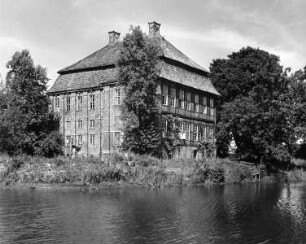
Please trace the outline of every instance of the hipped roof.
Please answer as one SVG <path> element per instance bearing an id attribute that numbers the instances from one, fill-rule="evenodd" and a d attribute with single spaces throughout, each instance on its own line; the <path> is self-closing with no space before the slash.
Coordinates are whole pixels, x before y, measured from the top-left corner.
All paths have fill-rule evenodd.
<path id="1" fill-rule="evenodd" d="M 122 42 L 118 42 L 113 44 L 109 44 L 74 64 L 63 69 L 58 72 L 60 75 L 48 92 L 50 93 L 68 91 L 96 87 L 111 80 L 115 81 L 118 69 L 116 68 Z M 209 71 L 197 64 L 175 47 L 163 37 L 160 36 L 156 38 L 161 48 L 161 53 L 160 57 L 163 61 L 160 77 L 188 86 L 217 95 L 221 95 L 216 90 L 208 78 Z"/>

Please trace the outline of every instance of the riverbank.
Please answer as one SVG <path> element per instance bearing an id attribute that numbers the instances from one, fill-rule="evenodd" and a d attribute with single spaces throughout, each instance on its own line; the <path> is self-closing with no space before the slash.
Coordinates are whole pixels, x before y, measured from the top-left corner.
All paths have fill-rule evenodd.
<path id="1" fill-rule="evenodd" d="M 159 188 L 164 187 L 219 183 L 235 183 L 261 181 L 269 181 L 274 180 L 270 177 L 260 177 L 260 170 L 255 166 L 236 163 L 227 160 L 215 159 L 204 161 L 198 161 L 191 159 L 162 160 L 147 156 L 132 155 L 126 156 L 119 154 L 114 154 L 106 161 L 92 157 L 87 158 L 83 157 L 72 158 L 66 157 L 48 158 L 24 156 L 9 157 L 7 156 L 1 156 L 0 161 L 0 185 L 7 187 L 13 186 L 33 188 L 38 187 L 71 187 L 96 189 L 114 187 L 140 187 Z M 298 178 L 292 176 L 296 182 Z"/>

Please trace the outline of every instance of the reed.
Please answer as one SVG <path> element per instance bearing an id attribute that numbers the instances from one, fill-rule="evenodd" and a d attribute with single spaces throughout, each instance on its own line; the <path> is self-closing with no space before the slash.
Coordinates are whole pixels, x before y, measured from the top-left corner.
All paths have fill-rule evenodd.
<path id="1" fill-rule="evenodd" d="M 22 183 L 70 184 L 78 186 L 100 186 L 114 184 L 128 184 L 137 186 L 159 188 L 163 187 L 210 183 L 236 183 L 252 180 L 252 171 L 251 167 L 242 166 L 231 164 L 225 160 L 217 159 L 213 159 L 204 161 L 182 158 L 178 159 L 164 160 L 145 155 L 125 154 L 116 153 L 112 155 L 104 161 L 99 158 L 91 157 L 78 157 L 74 158 L 64 157 L 49 158 L 37 157 L 30 157 L 25 155 L 21 155 L 13 158 L 7 157 L 0 157 L 0 182 L 5 184 Z"/>

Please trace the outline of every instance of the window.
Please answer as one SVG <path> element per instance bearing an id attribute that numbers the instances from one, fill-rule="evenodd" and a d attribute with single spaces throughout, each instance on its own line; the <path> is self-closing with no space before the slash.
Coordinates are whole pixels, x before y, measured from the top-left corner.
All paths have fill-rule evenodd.
<path id="1" fill-rule="evenodd" d="M 208 136 L 207 136 L 209 140 L 212 140 L 214 137 L 214 128 L 210 126 L 208 129 Z"/>
<path id="2" fill-rule="evenodd" d="M 202 136 L 205 141 L 206 141 L 207 137 L 207 126 L 205 125 L 202 129 Z"/>
<path id="3" fill-rule="evenodd" d="M 200 108 L 199 103 L 199 95 L 195 94 L 194 99 L 194 111 L 198 113 L 200 109 L 199 106 Z"/>
<path id="4" fill-rule="evenodd" d="M 184 103 L 186 103 L 182 100 L 179 100 L 178 103 L 179 108 L 184 109 Z"/>
<path id="5" fill-rule="evenodd" d="M 80 128 L 82 128 L 82 120 L 80 118 L 77 123 L 77 127 Z"/>
<path id="6" fill-rule="evenodd" d="M 67 146 L 71 145 L 71 136 L 66 136 L 66 144 Z"/>
<path id="7" fill-rule="evenodd" d="M 193 135 L 193 139 L 194 141 L 198 141 L 199 126 L 198 125 L 194 125 Z"/>
<path id="8" fill-rule="evenodd" d="M 78 135 L 77 138 L 77 142 L 78 146 L 82 146 L 82 135 Z"/>
<path id="9" fill-rule="evenodd" d="M 93 110 L 95 109 L 95 96 L 96 95 L 92 94 L 90 96 L 90 109 Z"/>
<path id="10" fill-rule="evenodd" d="M 202 141 L 202 136 L 203 130 L 202 132 L 202 127 L 199 126 L 198 129 L 198 141 Z"/>
<path id="11" fill-rule="evenodd" d="M 208 114 L 207 99 L 207 97 L 203 97 L 203 114 Z"/>
<path id="12" fill-rule="evenodd" d="M 190 110 L 191 110 L 191 102 L 187 101 L 186 105 L 187 103 L 187 108 L 185 109 Z"/>
<path id="13" fill-rule="evenodd" d="M 179 99 L 178 104 L 179 108 L 184 109 L 185 108 L 185 104 L 184 99 L 185 98 L 184 94 L 184 90 L 181 90 L 180 88 L 179 93 Z"/>
<path id="14" fill-rule="evenodd" d="M 95 120 L 93 119 L 91 120 L 90 121 L 90 128 L 94 128 L 95 126 Z"/>
<path id="15" fill-rule="evenodd" d="M 200 105 L 199 104 L 195 104 L 195 112 L 199 113 L 200 111 Z"/>
<path id="16" fill-rule="evenodd" d="M 199 102 L 199 95 L 195 94 L 194 97 L 194 103 L 198 104 Z"/>
<path id="17" fill-rule="evenodd" d="M 208 107 L 207 106 L 203 106 L 203 114 L 208 114 Z"/>
<path id="18" fill-rule="evenodd" d="M 67 130 L 71 129 L 71 121 L 66 121 L 66 128 Z"/>
<path id="19" fill-rule="evenodd" d="M 171 107 L 175 107 L 175 98 L 171 97 L 170 98 L 170 105 Z"/>
<path id="20" fill-rule="evenodd" d="M 168 124 L 166 119 L 162 119 L 162 128 L 163 134 L 164 136 L 167 131 L 167 128 Z"/>
<path id="21" fill-rule="evenodd" d="M 184 122 L 180 122 L 179 125 L 179 131 L 180 131 L 179 135 L 180 139 L 186 139 L 185 125 Z"/>
<path id="22" fill-rule="evenodd" d="M 82 110 L 82 95 L 78 95 L 77 98 L 77 110 Z"/>
<path id="23" fill-rule="evenodd" d="M 168 105 L 168 96 L 162 96 L 162 105 Z"/>
<path id="24" fill-rule="evenodd" d="M 190 111 L 194 111 L 194 103 L 190 102 Z"/>
<path id="25" fill-rule="evenodd" d="M 215 116 L 215 108 L 214 99 L 210 99 L 210 114 L 211 116 Z"/>
<path id="26" fill-rule="evenodd" d="M 188 123 L 187 122 L 185 126 L 186 134 L 186 139 L 189 140 L 190 138 L 190 124 Z"/>
<path id="27" fill-rule="evenodd" d="M 66 111 L 70 111 L 71 110 L 70 101 L 70 96 L 67 96 L 66 99 Z"/>
<path id="28" fill-rule="evenodd" d="M 172 107 L 176 107 L 176 89 L 175 87 L 171 87 L 170 92 L 170 106 Z"/>
<path id="29" fill-rule="evenodd" d="M 90 134 L 90 145 L 93 145 L 91 146 L 95 145 L 95 135 L 94 134 Z"/>
<path id="30" fill-rule="evenodd" d="M 203 105 L 201 103 L 199 106 L 199 113 L 203 114 Z"/>
<path id="31" fill-rule="evenodd" d="M 59 97 L 55 97 L 55 102 L 54 100 L 55 106 L 54 104 L 55 108 L 59 108 Z"/>
<path id="32" fill-rule="evenodd" d="M 211 116 L 215 116 L 215 108 L 210 108 L 210 114 Z"/>
<path id="33" fill-rule="evenodd" d="M 121 137 L 121 133 L 119 132 L 114 132 L 113 144 L 115 145 L 119 145 L 120 143 Z"/>
<path id="34" fill-rule="evenodd" d="M 168 105 L 168 86 L 164 84 L 162 87 L 162 105 Z"/>
<path id="35" fill-rule="evenodd" d="M 210 99 L 210 107 L 212 108 L 216 107 L 214 105 L 214 99 Z"/>
<path id="36" fill-rule="evenodd" d="M 114 96 L 114 105 L 120 105 L 121 103 L 121 93 L 120 88 L 115 88 L 114 93 L 115 93 Z"/>
<path id="37" fill-rule="evenodd" d="M 183 132 L 184 130 L 184 122 L 181 122 L 179 125 L 180 132 Z"/>
<path id="38" fill-rule="evenodd" d="M 185 109 L 190 110 L 191 110 L 191 93 L 190 92 L 186 92 L 186 97 L 185 97 L 187 102 L 186 103 Z"/>

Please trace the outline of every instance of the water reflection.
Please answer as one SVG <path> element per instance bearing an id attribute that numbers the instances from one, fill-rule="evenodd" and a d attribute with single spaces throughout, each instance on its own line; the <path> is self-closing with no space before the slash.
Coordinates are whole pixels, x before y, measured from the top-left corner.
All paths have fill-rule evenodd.
<path id="1" fill-rule="evenodd" d="M 291 185 L 269 184 L 251 184 L 247 185 L 232 185 L 163 189 L 159 190 L 147 189 L 115 189 L 94 193 L 75 191 L 38 190 L 33 191 L 21 190 L 0 189 L 0 243 L 218 243 L 306 243 L 306 235 L 304 231 L 306 220 L 306 185 L 300 184 Z"/>

